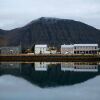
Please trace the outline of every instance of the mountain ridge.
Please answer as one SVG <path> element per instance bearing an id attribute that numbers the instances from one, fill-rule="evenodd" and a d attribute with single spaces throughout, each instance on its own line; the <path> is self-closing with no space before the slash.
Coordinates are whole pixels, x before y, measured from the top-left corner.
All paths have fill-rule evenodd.
<path id="1" fill-rule="evenodd" d="M 82 22 L 72 20 L 56 18 L 46 17 L 42 17 L 31 22 L 22 27 L 7 31 L 8 30 L 0 30 L 0 38 L 4 38 L 4 43 L 6 39 L 7 41 L 5 45 L 9 46 L 13 46 L 20 45 L 21 42 L 23 48 L 29 48 L 33 46 L 35 44 L 46 44 L 56 46 L 60 46 L 62 44 L 66 44 L 83 43 L 96 43 L 100 44 L 100 30 L 97 29 L 93 27 Z M 4 46 L 2 41 L 2 45 L 0 41 L 0 45 Z"/>

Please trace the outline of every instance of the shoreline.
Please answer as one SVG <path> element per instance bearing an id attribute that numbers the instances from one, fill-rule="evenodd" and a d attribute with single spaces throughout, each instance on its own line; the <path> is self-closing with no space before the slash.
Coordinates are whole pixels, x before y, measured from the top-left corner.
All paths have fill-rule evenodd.
<path id="1" fill-rule="evenodd" d="M 17 61 L 21 62 L 21 61 L 25 62 L 29 61 L 30 62 L 94 62 L 98 61 L 96 62 L 100 61 L 100 55 L 69 55 L 55 54 L 48 54 L 50 55 L 46 54 L 37 54 L 39 55 L 35 54 L 34 55 L 24 54 L 20 54 L 18 55 L 0 55 L 0 62 L 5 61 L 3 62 L 7 61 L 10 62 L 8 61 L 12 61 L 16 62 L 14 61 L 18 62 Z"/>

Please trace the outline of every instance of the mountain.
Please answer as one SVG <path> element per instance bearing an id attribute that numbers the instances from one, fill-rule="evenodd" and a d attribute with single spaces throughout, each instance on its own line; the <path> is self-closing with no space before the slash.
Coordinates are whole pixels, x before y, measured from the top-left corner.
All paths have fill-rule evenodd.
<path id="1" fill-rule="evenodd" d="M 28 48 L 34 45 L 35 44 L 45 44 L 59 46 L 62 44 L 66 44 L 83 43 L 98 43 L 100 46 L 100 30 L 97 29 L 93 27 L 78 21 L 70 20 L 66 19 L 52 18 L 46 17 L 42 17 L 38 19 L 31 22 L 23 27 L 17 28 L 9 31 L 1 30 L 0 31 L 0 45 L 5 45 L 14 46 L 21 44 L 23 48 Z M 4 41 L 4 44 L 3 43 Z"/>
<path id="2" fill-rule="evenodd" d="M 4 46 L 7 45 L 7 39 L 5 37 L 5 33 L 6 31 L 0 29 L 0 46 Z"/>

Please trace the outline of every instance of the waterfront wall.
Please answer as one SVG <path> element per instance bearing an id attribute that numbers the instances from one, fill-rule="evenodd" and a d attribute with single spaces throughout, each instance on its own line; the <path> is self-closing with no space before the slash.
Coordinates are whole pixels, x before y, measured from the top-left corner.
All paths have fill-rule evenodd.
<path id="1" fill-rule="evenodd" d="M 22 54 L 23 55 L 19 54 L 21 55 L 11 55 L 13 56 L 9 55 L 10 56 L 4 55 L 0 55 L 0 61 L 26 61 L 24 62 L 29 61 L 33 62 L 32 61 L 34 62 L 37 61 L 41 62 L 44 61 L 50 62 L 53 61 L 51 62 L 61 61 L 59 62 L 67 61 L 65 62 L 70 61 L 74 62 L 77 61 L 83 61 L 87 62 L 92 61 L 90 62 L 95 61 L 100 61 L 100 56 L 98 55 L 28 55 L 24 54 L 26 55 Z"/>

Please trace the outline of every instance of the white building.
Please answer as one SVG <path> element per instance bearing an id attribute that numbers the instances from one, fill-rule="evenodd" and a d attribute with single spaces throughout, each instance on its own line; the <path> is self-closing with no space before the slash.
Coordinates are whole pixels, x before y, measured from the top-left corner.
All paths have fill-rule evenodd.
<path id="1" fill-rule="evenodd" d="M 61 54 L 97 54 L 98 52 L 98 44 L 75 44 L 71 45 L 61 45 Z"/>
<path id="2" fill-rule="evenodd" d="M 35 45 L 35 54 L 42 54 L 49 53 L 47 50 L 47 45 Z"/>
<path id="3" fill-rule="evenodd" d="M 61 45 L 61 54 L 74 54 L 74 45 Z"/>
<path id="4" fill-rule="evenodd" d="M 98 52 L 98 44 L 74 44 L 74 54 L 97 54 Z"/>

